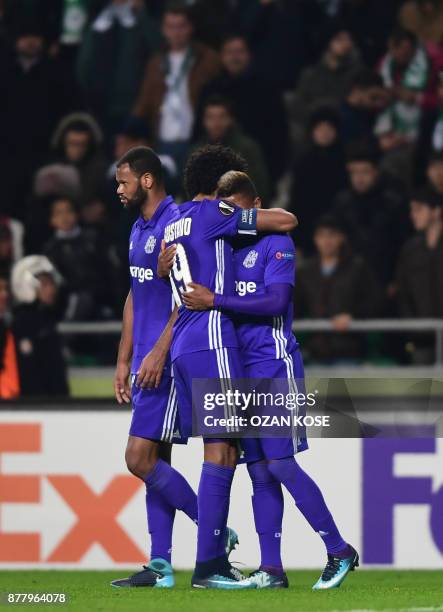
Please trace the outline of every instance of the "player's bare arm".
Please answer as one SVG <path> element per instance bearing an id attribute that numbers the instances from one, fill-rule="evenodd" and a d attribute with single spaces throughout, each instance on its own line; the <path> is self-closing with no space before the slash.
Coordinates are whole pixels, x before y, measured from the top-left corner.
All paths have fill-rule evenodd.
<path id="1" fill-rule="evenodd" d="M 291 232 L 297 227 L 298 223 L 297 217 L 291 213 L 281 208 L 274 208 L 272 209 L 257 209 L 257 216 L 256 227 L 258 232 Z"/>
<path id="2" fill-rule="evenodd" d="M 176 246 L 174 243 L 167 248 L 164 240 L 162 240 L 160 253 L 159 254 L 157 268 L 157 275 L 161 278 L 167 278 L 173 265 L 175 255 L 176 251 Z"/>
<path id="3" fill-rule="evenodd" d="M 119 346 L 116 369 L 114 379 L 114 386 L 115 396 L 119 404 L 130 403 L 131 399 L 131 392 L 129 382 L 130 368 L 130 364 L 133 348 L 133 308 L 132 293 L 129 291 L 124 307 L 121 337 Z"/>
<path id="4" fill-rule="evenodd" d="M 137 373 L 136 384 L 142 388 L 158 388 L 161 381 L 162 375 L 172 339 L 172 330 L 177 317 L 177 308 L 175 308 L 172 313 L 163 331 L 158 340 L 151 350 L 144 358 Z"/>

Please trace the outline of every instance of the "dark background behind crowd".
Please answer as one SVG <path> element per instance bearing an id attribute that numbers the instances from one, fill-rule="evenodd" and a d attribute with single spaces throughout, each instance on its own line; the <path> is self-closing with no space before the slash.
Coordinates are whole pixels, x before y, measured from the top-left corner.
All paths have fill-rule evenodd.
<path id="1" fill-rule="evenodd" d="M 18 394 L 67 393 L 64 363 L 113 363 L 114 342 L 68 337 L 63 345 L 55 329 L 58 321 L 98 321 L 119 319 L 127 287 L 127 236 L 134 218 L 122 210 L 115 195 L 115 161 L 136 144 L 152 145 L 162 157 L 169 192 L 183 200 L 181 173 L 191 151 L 203 143 L 223 143 L 243 154 L 265 205 L 282 205 L 295 212 L 301 223 L 294 236 L 298 251 L 295 318 L 330 318 L 337 333 L 315 333 L 303 338 L 304 354 L 309 363 L 329 364 L 388 363 L 432 363 L 435 357 L 433 339 L 423 334 L 362 336 L 347 331 L 352 318 L 443 318 L 443 0 L 198 0 L 172 3 L 161 0 L 0 0 L 0 168 L 2 189 L 0 199 L 0 396 L 12 397 Z M 47 376 L 50 367 L 60 375 Z"/>

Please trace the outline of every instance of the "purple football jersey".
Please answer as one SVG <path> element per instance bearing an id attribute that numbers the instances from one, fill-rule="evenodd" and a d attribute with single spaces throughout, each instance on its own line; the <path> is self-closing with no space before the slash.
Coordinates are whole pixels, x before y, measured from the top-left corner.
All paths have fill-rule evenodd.
<path id="1" fill-rule="evenodd" d="M 221 200 L 204 200 L 184 203 L 178 207 L 179 218 L 166 225 L 164 237 L 167 245 L 176 244 L 177 250 L 174 265 L 170 276 L 173 293 L 179 308 L 177 321 L 175 325 L 171 350 L 172 360 L 185 353 L 229 347 L 237 347 L 238 343 L 233 323 L 229 316 L 217 310 L 197 312 L 186 309 L 182 304 L 181 294 L 190 282 L 199 283 L 220 294 L 234 295 L 234 278 L 233 249 L 229 239 L 239 234 L 255 234 L 256 215 L 253 211 L 241 209 Z"/>
<path id="2" fill-rule="evenodd" d="M 129 259 L 130 283 L 132 295 L 134 319 L 133 324 L 133 356 L 131 368 L 131 373 L 136 373 L 144 356 L 151 350 L 158 339 L 167 323 L 173 309 L 174 305 L 170 284 L 157 276 L 157 262 L 165 227 L 169 222 L 178 217 L 178 208 L 172 197 L 169 196 L 161 202 L 151 219 L 146 220 L 141 216 L 133 225 L 129 241 Z"/>
<path id="3" fill-rule="evenodd" d="M 284 283 L 295 285 L 295 249 L 293 241 L 289 236 L 277 234 L 267 234 L 257 240 L 250 240 L 240 243 L 241 247 L 234 249 L 235 287 L 238 295 L 243 296 L 254 294 L 259 295 L 265 293 L 266 287 L 273 284 Z M 285 359 L 297 346 L 296 340 L 291 330 L 293 315 L 293 304 L 291 301 L 286 311 L 283 315 L 276 317 L 264 317 L 248 315 L 235 315 L 235 325 L 244 363 L 247 365 L 270 359 Z"/>

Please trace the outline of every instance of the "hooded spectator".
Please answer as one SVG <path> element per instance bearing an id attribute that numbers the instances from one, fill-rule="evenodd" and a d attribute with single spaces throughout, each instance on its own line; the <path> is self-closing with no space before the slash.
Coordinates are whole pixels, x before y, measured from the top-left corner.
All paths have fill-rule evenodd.
<path id="1" fill-rule="evenodd" d="M 29 256 L 19 261 L 14 267 L 12 273 L 12 289 L 17 306 L 14 312 L 14 320 L 13 329 L 16 342 L 20 376 L 21 392 L 22 396 L 64 396 L 69 394 L 66 371 L 66 366 L 60 338 L 56 327 L 59 320 L 58 295 L 58 287 L 61 280 L 57 272 L 47 258 L 42 256 Z"/>
<path id="2" fill-rule="evenodd" d="M 73 113 L 63 118 L 58 125 L 51 142 L 55 162 L 73 167 L 79 172 L 81 190 L 78 198 L 80 205 L 86 204 L 96 197 L 102 191 L 105 179 L 106 167 L 106 161 L 102 152 L 103 136 L 102 131 L 93 117 L 86 113 Z"/>

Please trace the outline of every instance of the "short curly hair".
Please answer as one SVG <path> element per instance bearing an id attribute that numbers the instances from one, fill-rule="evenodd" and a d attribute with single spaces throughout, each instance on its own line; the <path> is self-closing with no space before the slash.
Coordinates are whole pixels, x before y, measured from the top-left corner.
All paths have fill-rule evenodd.
<path id="1" fill-rule="evenodd" d="M 187 162 L 184 172 L 184 187 L 189 198 L 193 198 L 200 193 L 209 195 L 216 192 L 219 179 L 227 172 L 233 170 L 247 172 L 248 168 L 246 160 L 240 155 L 230 148 L 219 145 L 207 145 L 198 149 L 192 153 Z"/>

